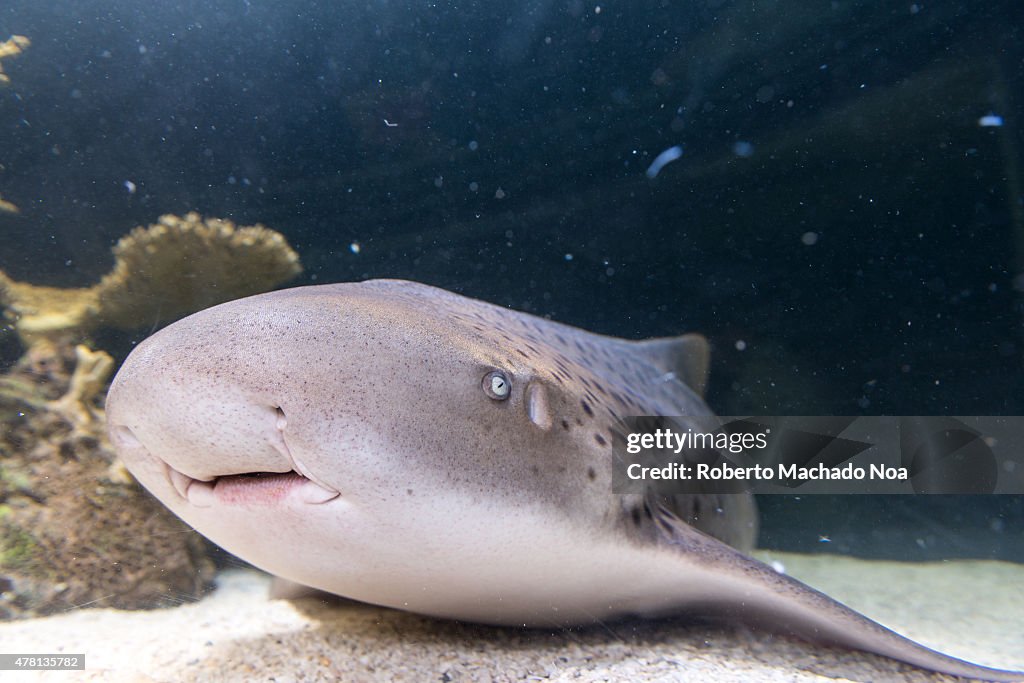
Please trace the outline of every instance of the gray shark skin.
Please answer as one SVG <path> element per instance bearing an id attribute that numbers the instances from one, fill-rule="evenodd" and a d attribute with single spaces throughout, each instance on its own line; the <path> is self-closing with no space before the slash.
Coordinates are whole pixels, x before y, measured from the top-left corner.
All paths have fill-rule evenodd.
<path id="1" fill-rule="evenodd" d="M 615 495 L 611 493 L 612 433 L 625 415 L 701 415 L 710 413 L 700 396 L 707 370 L 708 344 L 697 335 L 637 342 L 605 337 L 412 282 L 378 280 L 284 290 L 226 303 L 172 324 L 141 343 L 123 364 L 107 395 L 107 416 L 112 441 L 132 474 L 173 512 L 225 549 L 286 580 L 362 601 L 430 615 L 494 624 L 547 627 L 589 623 L 628 615 L 715 614 L 766 625 L 779 632 L 887 656 L 933 671 L 991 681 L 1024 681 L 1024 674 L 978 666 L 923 647 L 744 554 L 755 538 L 755 509 L 749 497 Z"/>

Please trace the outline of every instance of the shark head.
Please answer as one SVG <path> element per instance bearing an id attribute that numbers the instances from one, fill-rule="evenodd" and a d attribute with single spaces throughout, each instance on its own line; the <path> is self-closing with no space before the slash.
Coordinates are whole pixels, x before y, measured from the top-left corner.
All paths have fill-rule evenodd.
<path id="1" fill-rule="evenodd" d="M 701 400 L 672 375 L 627 353 L 629 342 L 596 335 L 414 283 L 377 281 L 284 290 L 213 307 L 171 325 L 141 343 L 123 364 L 108 393 L 107 412 L 111 439 L 132 474 L 171 510 L 215 542 L 256 565 L 289 580 L 357 598 L 401 606 L 410 604 L 403 593 L 465 574 L 466 562 L 454 549 L 465 549 L 477 557 L 502 558 L 514 547 L 527 554 L 546 550 L 536 531 L 539 518 L 554 518 L 568 526 L 610 520 L 617 500 L 610 494 L 612 433 L 620 416 L 642 409 L 667 413 L 708 412 Z M 451 557 L 456 566 L 417 567 L 411 557 Z M 493 576 L 495 567 L 480 567 L 479 576 Z M 653 385 L 641 394 L 640 382 Z"/>

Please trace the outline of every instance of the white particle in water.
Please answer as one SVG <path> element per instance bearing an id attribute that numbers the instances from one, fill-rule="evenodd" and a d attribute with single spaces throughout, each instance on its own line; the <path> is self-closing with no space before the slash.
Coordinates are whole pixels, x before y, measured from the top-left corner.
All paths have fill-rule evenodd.
<path id="1" fill-rule="evenodd" d="M 676 145 L 665 150 L 658 155 L 652 162 L 644 174 L 650 179 L 655 178 L 660 172 L 665 165 L 680 158 L 683 153 L 683 149 L 681 145 Z"/>

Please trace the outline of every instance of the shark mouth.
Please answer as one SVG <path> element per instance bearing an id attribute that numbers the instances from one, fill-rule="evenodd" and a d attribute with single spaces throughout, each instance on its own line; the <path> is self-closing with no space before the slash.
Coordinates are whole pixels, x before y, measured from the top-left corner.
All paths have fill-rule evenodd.
<path id="1" fill-rule="evenodd" d="M 295 470 L 281 473 L 275 472 L 255 472 L 218 476 L 208 480 L 194 479 L 165 464 L 171 484 L 180 496 L 196 507 L 210 507 L 215 504 L 238 505 L 273 505 L 293 496 L 300 502 L 308 504 L 322 504 L 339 497 L 340 493 L 312 480 Z"/>

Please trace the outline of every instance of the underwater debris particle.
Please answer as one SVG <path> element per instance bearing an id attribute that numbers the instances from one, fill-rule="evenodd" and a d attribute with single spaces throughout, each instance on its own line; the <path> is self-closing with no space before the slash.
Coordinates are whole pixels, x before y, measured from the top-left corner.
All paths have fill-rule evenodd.
<path id="1" fill-rule="evenodd" d="M 733 152 L 737 157 L 744 158 L 748 158 L 752 156 L 754 152 L 754 145 L 748 141 L 744 141 L 740 140 L 735 142 L 733 146 Z"/>
<path id="2" fill-rule="evenodd" d="M 1001 127 L 1003 124 L 1003 118 L 991 112 L 990 114 L 983 116 L 978 119 L 978 125 L 981 127 Z"/>
<path id="3" fill-rule="evenodd" d="M 680 158 L 683 153 L 683 149 L 681 145 L 676 145 L 665 150 L 658 155 L 652 162 L 644 174 L 650 179 L 655 178 L 660 172 L 665 165 Z"/>

